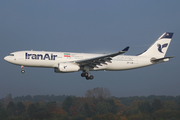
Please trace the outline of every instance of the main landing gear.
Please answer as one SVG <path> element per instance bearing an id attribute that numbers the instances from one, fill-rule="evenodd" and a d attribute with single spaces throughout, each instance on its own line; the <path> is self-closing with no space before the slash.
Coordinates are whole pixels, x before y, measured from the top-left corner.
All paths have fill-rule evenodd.
<path id="1" fill-rule="evenodd" d="M 21 70 L 22 68 L 21 73 L 25 73 L 24 66 L 21 66 Z"/>
<path id="2" fill-rule="evenodd" d="M 94 76 L 89 74 L 88 72 L 83 72 L 81 75 L 81 77 L 85 77 L 88 81 L 90 79 L 91 81 L 94 77 Z"/>

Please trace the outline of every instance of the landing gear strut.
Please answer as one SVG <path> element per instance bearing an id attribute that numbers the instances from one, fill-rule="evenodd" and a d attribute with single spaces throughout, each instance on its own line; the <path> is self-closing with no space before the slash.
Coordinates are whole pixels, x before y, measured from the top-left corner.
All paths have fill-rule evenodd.
<path id="1" fill-rule="evenodd" d="M 21 73 L 25 73 L 24 66 L 21 66 L 21 70 L 22 68 Z"/>
<path id="2" fill-rule="evenodd" d="M 94 76 L 89 74 L 88 72 L 83 72 L 81 75 L 81 77 L 85 77 L 88 81 L 90 79 L 91 81 L 94 77 Z"/>

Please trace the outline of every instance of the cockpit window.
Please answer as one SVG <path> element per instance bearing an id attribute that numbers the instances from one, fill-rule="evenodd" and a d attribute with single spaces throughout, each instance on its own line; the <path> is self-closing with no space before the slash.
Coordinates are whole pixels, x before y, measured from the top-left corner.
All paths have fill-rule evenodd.
<path id="1" fill-rule="evenodd" d="M 14 54 L 10 54 L 9 56 L 14 56 Z"/>

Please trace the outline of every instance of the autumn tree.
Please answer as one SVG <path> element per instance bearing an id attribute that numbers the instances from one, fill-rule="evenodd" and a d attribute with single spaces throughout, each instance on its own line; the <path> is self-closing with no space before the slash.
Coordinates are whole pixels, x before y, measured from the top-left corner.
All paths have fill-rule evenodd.
<path id="1" fill-rule="evenodd" d="M 0 102 L 0 112 L 3 107 L 3 103 Z"/>
<path id="2" fill-rule="evenodd" d="M 71 97 L 67 97 L 64 101 L 62 105 L 62 109 L 69 113 L 69 109 L 73 103 L 73 98 Z"/>
<path id="3" fill-rule="evenodd" d="M 27 112 L 27 115 L 28 113 L 30 117 L 33 118 L 33 114 L 37 111 L 37 106 L 33 103 L 29 105 Z"/>
<path id="4" fill-rule="evenodd" d="M 111 107 L 109 112 L 112 113 L 116 114 L 118 111 L 118 106 L 116 106 L 114 99 L 109 99 L 105 102 L 109 103 L 109 104 Z"/>
<path id="5" fill-rule="evenodd" d="M 111 111 L 111 107 L 109 103 L 103 102 L 99 102 L 96 106 L 96 113 L 99 115 L 105 114 Z"/>
<path id="6" fill-rule="evenodd" d="M 41 106 L 45 106 L 45 104 L 42 100 L 41 102 L 39 102 L 40 107 Z"/>
<path id="7" fill-rule="evenodd" d="M 152 113 L 152 109 L 151 105 L 149 101 L 143 101 L 139 103 L 138 108 L 141 112 L 145 113 L 150 114 Z"/>
<path id="8" fill-rule="evenodd" d="M 129 120 L 153 120 L 150 115 L 151 114 L 143 113 L 139 112 L 138 114 L 131 114 L 126 118 Z"/>
<path id="9" fill-rule="evenodd" d="M 10 101 L 11 103 L 12 100 L 12 96 L 13 95 L 9 94 L 5 97 L 4 101 L 5 107 L 6 108 Z"/>
<path id="10" fill-rule="evenodd" d="M 52 102 L 48 102 L 46 106 L 46 107 L 48 111 L 48 112 L 52 113 L 56 108 L 56 101 L 50 101 Z"/>
<path id="11" fill-rule="evenodd" d="M 127 109 L 125 105 L 124 104 L 123 105 L 121 101 L 114 98 L 113 99 L 115 104 L 117 108 L 117 114 L 119 117 L 120 118 L 124 111 Z"/>
<path id="12" fill-rule="evenodd" d="M 125 115 L 124 116 L 120 116 L 120 120 L 128 120 Z"/>
<path id="13" fill-rule="evenodd" d="M 52 109 L 51 105 L 53 104 L 46 104 L 49 106 L 43 106 L 38 103 L 40 102 L 37 102 L 35 103 L 30 104 L 28 108 L 27 113 L 30 117 L 32 119 L 38 119 L 42 120 L 46 118 L 47 118 L 47 119 L 52 117 L 52 115 L 51 111 L 55 109 Z"/>
<path id="14" fill-rule="evenodd" d="M 92 117 L 94 115 L 95 111 L 95 107 L 94 103 L 90 100 L 86 98 L 82 97 L 72 97 L 74 98 L 69 98 L 65 99 L 65 100 L 62 105 L 62 108 L 67 111 L 68 111 L 69 116 L 84 115 L 87 117 Z M 68 109 L 68 110 L 65 109 L 69 108 Z"/>
<path id="15" fill-rule="evenodd" d="M 138 100 L 133 100 L 135 101 L 131 102 L 130 107 L 131 110 L 138 110 L 138 104 L 142 101 Z"/>
<path id="16" fill-rule="evenodd" d="M 70 120 L 87 120 L 85 116 L 81 115 L 78 115 L 74 117 Z"/>
<path id="17" fill-rule="evenodd" d="M 60 107 L 59 107 L 55 109 L 52 113 L 57 115 L 61 117 L 62 116 L 66 116 L 67 114 L 67 112 Z"/>
<path id="18" fill-rule="evenodd" d="M 100 116 L 98 115 L 96 115 L 92 117 L 92 120 L 101 120 Z"/>
<path id="19" fill-rule="evenodd" d="M 72 120 L 67 116 L 63 116 L 59 119 L 62 120 Z"/>
<path id="20" fill-rule="evenodd" d="M 75 97 L 69 97 L 71 96 L 68 97 L 63 101 L 62 108 L 64 110 L 68 113 L 69 116 L 74 116 L 78 114 L 78 109 L 77 98 Z"/>
<path id="21" fill-rule="evenodd" d="M 94 108 L 95 106 L 92 107 L 91 104 L 87 103 L 85 103 L 83 107 L 84 107 L 84 111 L 83 109 L 84 113 L 84 115 L 87 117 L 92 117 L 94 114 L 95 113 Z"/>
<path id="22" fill-rule="evenodd" d="M 17 105 L 17 114 L 18 116 L 25 112 L 26 112 L 26 107 L 22 102 L 18 102 Z"/>
<path id="23" fill-rule="evenodd" d="M 33 118 L 40 120 L 42 120 L 47 119 L 52 117 L 52 114 L 50 113 L 45 109 L 40 109 L 35 112 L 34 113 L 32 117 Z"/>
<path id="24" fill-rule="evenodd" d="M 179 96 L 179 101 L 177 103 L 177 107 L 180 111 L 180 98 Z"/>
<path id="25" fill-rule="evenodd" d="M 177 104 L 173 101 L 164 101 L 163 104 L 163 108 L 166 110 L 171 110 L 175 109 L 176 105 Z"/>
<path id="26" fill-rule="evenodd" d="M 26 113 L 28 110 L 29 105 L 31 105 L 31 101 L 27 100 L 26 101 L 24 104 L 26 107 Z"/>
<path id="27" fill-rule="evenodd" d="M 8 118 L 8 114 L 7 109 L 6 111 L 3 107 L 0 112 L 0 120 L 6 120 Z"/>
<path id="28" fill-rule="evenodd" d="M 161 109 L 163 106 L 161 100 L 157 99 L 155 99 L 152 104 L 152 108 L 154 112 L 155 111 Z"/>
<path id="29" fill-rule="evenodd" d="M 8 105 L 7 104 L 7 108 L 9 115 L 14 116 L 16 115 L 16 104 L 11 101 L 10 101 Z"/>
<path id="30" fill-rule="evenodd" d="M 111 94 L 109 89 L 105 88 L 101 88 L 97 87 L 97 88 L 92 89 L 94 90 L 88 90 L 85 94 L 86 97 L 91 99 L 94 103 L 95 104 L 96 104 L 101 101 L 105 101 L 107 99 L 111 97 Z"/>
<path id="31" fill-rule="evenodd" d="M 118 119 L 116 115 L 115 117 L 115 114 L 109 113 L 105 114 L 104 114 L 99 117 L 101 120 L 117 120 Z"/>
<path id="32" fill-rule="evenodd" d="M 171 109 L 165 110 L 162 109 L 162 110 L 155 111 L 152 116 L 154 118 L 152 119 L 159 120 L 180 120 L 180 116 L 179 111 L 175 110 L 169 110 Z"/>
<path id="33" fill-rule="evenodd" d="M 94 115 L 95 111 L 95 107 L 94 103 L 90 100 L 86 98 L 82 97 L 78 97 L 78 99 L 77 97 L 75 102 L 74 100 L 74 106 L 76 106 L 77 110 L 77 114 L 82 114 L 86 116 L 87 117 L 92 117 Z"/>

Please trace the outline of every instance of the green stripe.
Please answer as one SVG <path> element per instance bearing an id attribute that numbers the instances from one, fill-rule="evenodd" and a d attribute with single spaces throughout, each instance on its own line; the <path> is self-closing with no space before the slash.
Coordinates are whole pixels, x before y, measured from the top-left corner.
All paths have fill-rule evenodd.
<path id="1" fill-rule="evenodd" d="M 64 55 L 70 55 L 70 53 L 64 53 Z"/>

